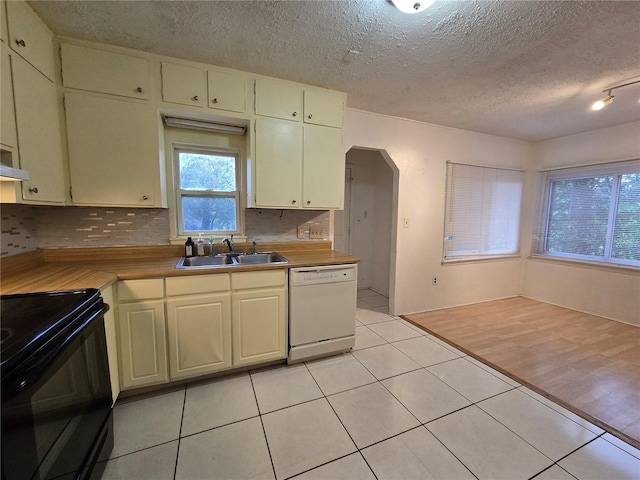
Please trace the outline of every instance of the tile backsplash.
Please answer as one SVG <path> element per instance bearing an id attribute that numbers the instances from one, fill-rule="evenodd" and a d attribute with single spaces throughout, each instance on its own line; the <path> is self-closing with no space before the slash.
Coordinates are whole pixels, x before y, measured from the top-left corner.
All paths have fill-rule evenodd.
<path id="1" fill-rule="evenodd" d="M 11 204 L 0 205 L 2 240 L 1 256 L 5 257 L 41 248 L 54 248 L 169 244 L 170 230 L 170 213 L 168 209 L 107 208 L 99 207 L 52 207 Z M 322 228 L 327 239 L 330 225 L 330 213 L 326 211 L 247 209 L 245 213 L 246 234 L 249 240 L 262 241 L 284 241 L 297 240 L 297 226 L 305 225 L 307 233 L 310 226 Z"/>

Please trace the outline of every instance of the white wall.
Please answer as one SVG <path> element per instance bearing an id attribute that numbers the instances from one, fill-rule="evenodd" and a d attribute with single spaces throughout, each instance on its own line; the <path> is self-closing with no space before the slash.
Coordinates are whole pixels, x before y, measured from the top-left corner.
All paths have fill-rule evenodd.
<path id="1" fill-rule="evenodd" d="M 609 318 L 640 325 L 640 272 L 636 271 L 609 268 L 605 269 L 586 265 L 577 265 L 527 258 L 523 266 L 523 294 L 528 297 Z M 535 167 L 529 175 L 533 193 L 539 188 L 539 175 L 536 171 L 550 168 L 579 165 L 640 158 L 640 121 L 560 138 L 535 144 Z M 528 234 L 524 243 L 525 252 L 530 250 L 536 208 L 531 208 L 525 229 Z"/>
<path id="2" fill-rule="evenodd" d="M 399 171 L 397 210 L 397 237 L 391 241 L 392 269 L 390 277 L 395 279 L 395 286 L 391 296 L 390 313 L 403 314 L 518 295 L 522 292 L 521 259 L 517 259 L 441 266 L 442 253 L 444 214 L 444 194 L 447 160 L 492 166 L 500 166 L 528 169 L 533 159 L 533 148 L 530 143 L 348 109 L 346 113 L 345 143 L 346 151 L 353 147 L 385 150 Z M 438 286 L 431 285 L 431 276 L 438 276 Z M 403 218 L 409 218 L 409 228 L 402 228 Z"/>

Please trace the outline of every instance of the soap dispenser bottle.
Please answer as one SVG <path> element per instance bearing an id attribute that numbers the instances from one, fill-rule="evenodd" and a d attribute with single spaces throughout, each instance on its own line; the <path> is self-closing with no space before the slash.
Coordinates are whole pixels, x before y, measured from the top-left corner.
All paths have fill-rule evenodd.
<path id="1" fill-rule="evenodd" d="M 200 232 L 197 242 L 196 247 L 197 245 L 197 255 L 200 256 L 204 256 L 205 254 L 204 247 L 205 243 L 201 233 Z"/>
<path id="2" fill-rule="evenodd" d="M 195 246 L 193 241 L 191 237 L 188 237 L 186 242 L 185 243 L 185 257 L 193 257 L 194 255 Z"/>
<path id="3" fill-rule="evenodd" d="M 210 236 L 209 241 L 209 255 L 211 256 L 215 256 L 215 247 L 214 245 L 213 236 Z"/>

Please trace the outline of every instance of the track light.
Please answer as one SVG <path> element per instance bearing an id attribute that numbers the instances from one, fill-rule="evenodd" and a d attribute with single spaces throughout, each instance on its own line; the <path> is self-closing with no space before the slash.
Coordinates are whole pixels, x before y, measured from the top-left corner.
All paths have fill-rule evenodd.
<path id="1" fill-rule="evenodd" d="M 600 110 L 611 103 L 612 103 L 615 97 L 611 95 L 611 91 L 609 90 L 607 96 L 602 99 L 597 101 L 593 103 L 592 107 L 592 110 Z"/>
<path id="2" fill-rule="evenodd" d="M 422 11 L 428 8 L 435 0 L 391 0 L 392 2 L 401 12 L 411 14 L 417 13 Z"/>
<path id="3" fill-rule="evenodd" d="M 627 86 L 640 83 L 640 80 L 636 80 L 634 81 L 622 84 L 603 90 L 602 93 L 606 93 L 608 95 L 602 99 L 597 101 L 592 104 L 591 109 L 597 111 L 612 103 L 615 97 L 611 94 L 612 90 L 613 90 Z"/>

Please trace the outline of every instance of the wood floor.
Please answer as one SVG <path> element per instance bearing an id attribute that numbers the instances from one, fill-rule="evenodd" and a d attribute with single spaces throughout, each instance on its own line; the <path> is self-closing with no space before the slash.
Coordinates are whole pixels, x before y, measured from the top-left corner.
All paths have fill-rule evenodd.
<path id="1" fill-rule="evenodd" d="M 640 328 L 521 297 L 513 298 L 404 316 L 407 320 L 553 400 L 640 449 Z"/>

